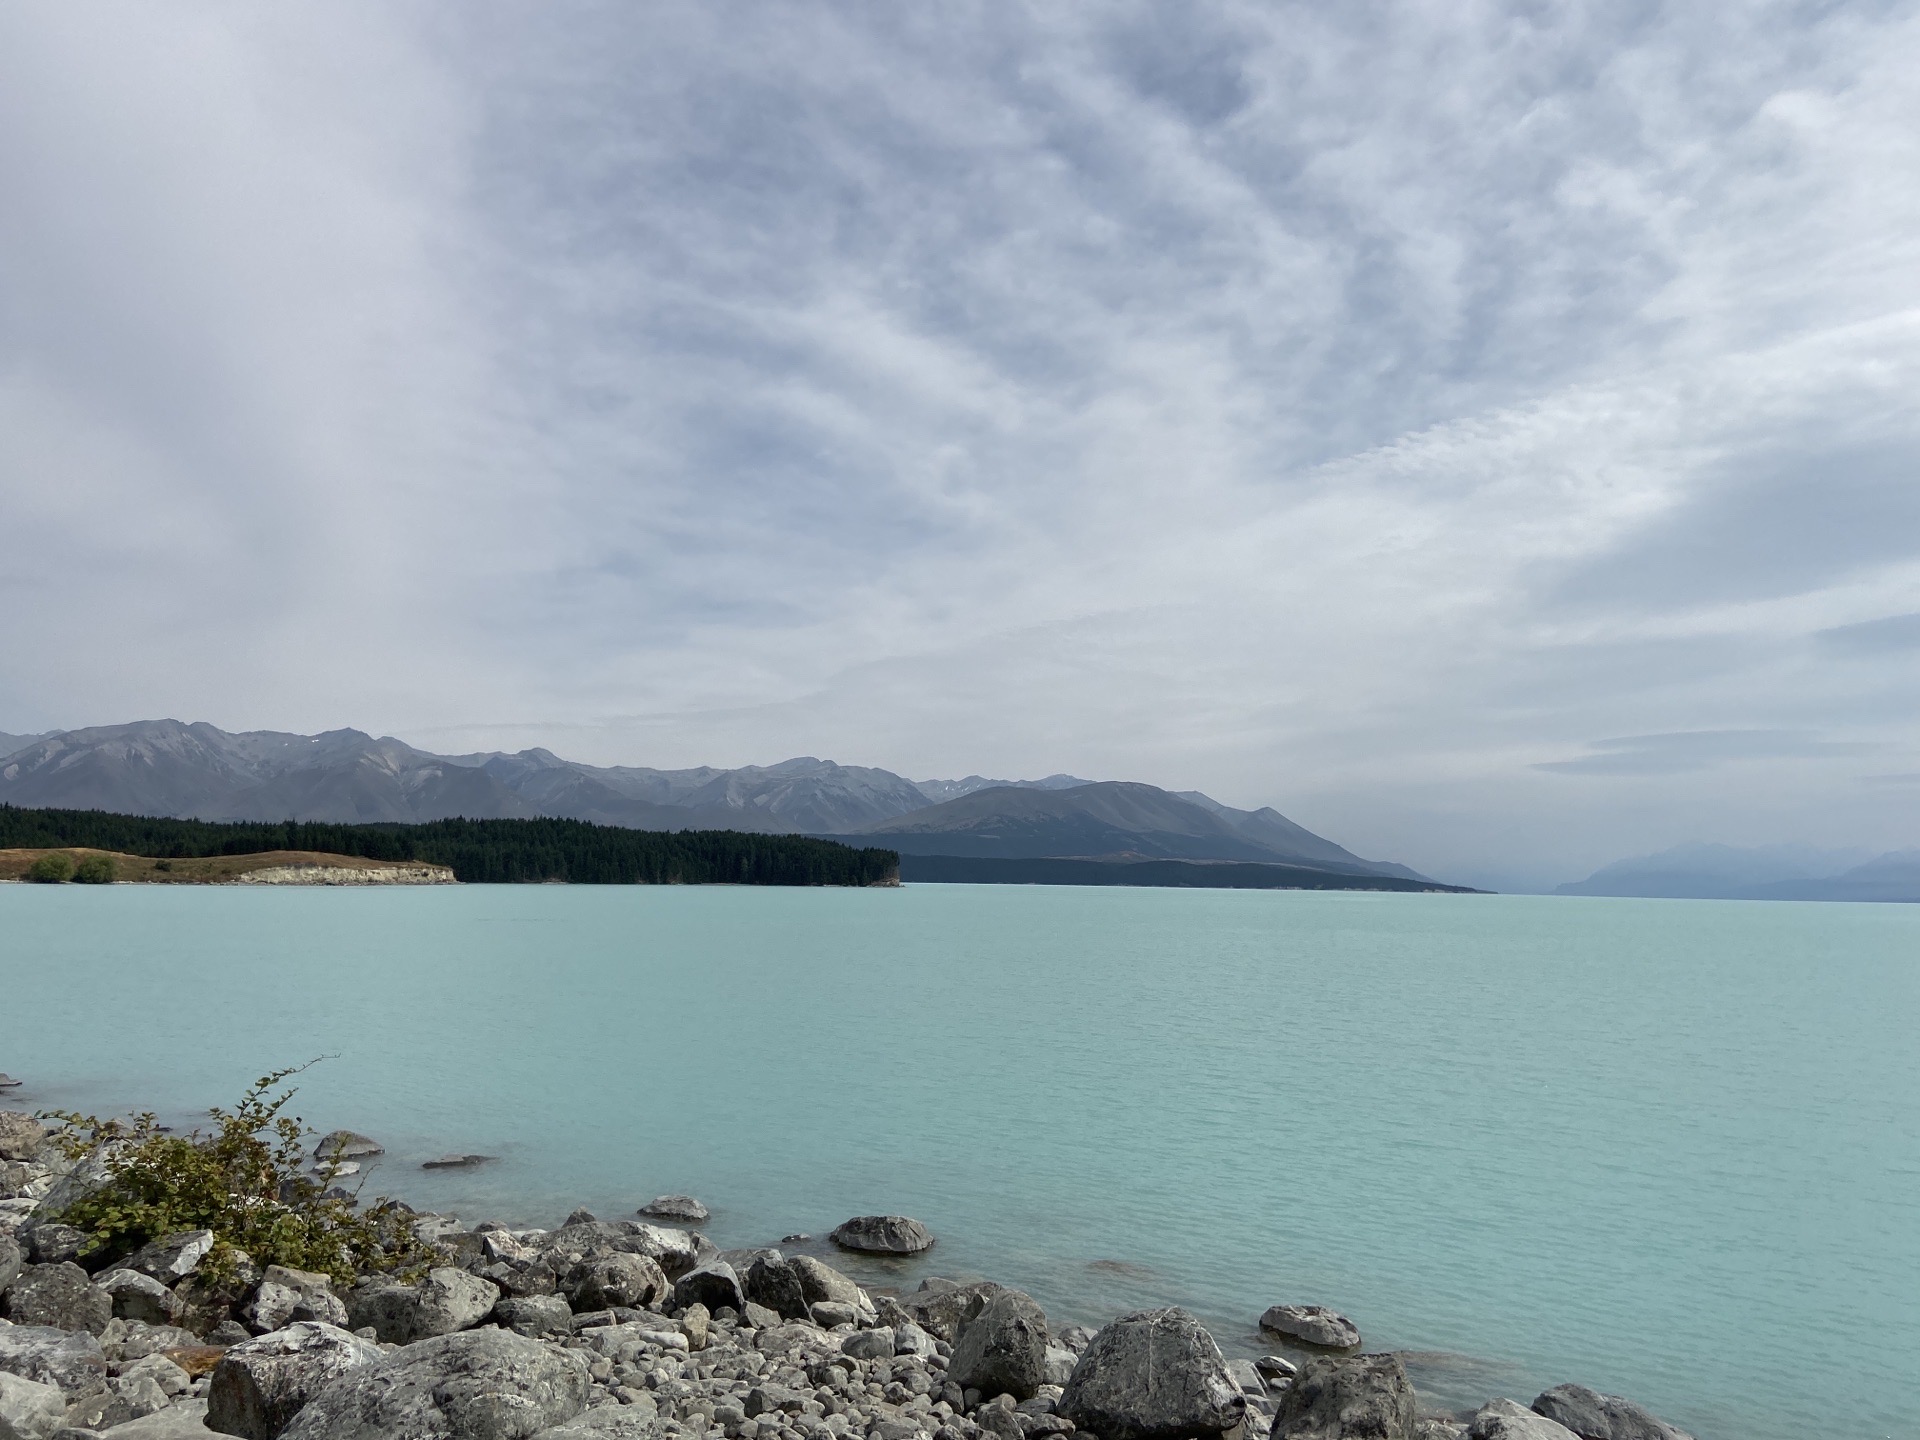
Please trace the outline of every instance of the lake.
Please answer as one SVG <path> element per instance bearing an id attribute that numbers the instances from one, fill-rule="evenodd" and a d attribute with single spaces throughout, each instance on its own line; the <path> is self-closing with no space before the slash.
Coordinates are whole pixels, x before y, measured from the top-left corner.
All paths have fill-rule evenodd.
<path id="1" fill-rule="evenodd" d="M 913 1286 L 924 1274 L 983 1274 L 1030 1290 L 1062 1324 L 1156 1303 L 1187 1304 L 1232 1354 L 1264 1351 L 1254 1320 L 1272 1302 L 1327 1303 L 1356 1319 L 1370 1349 L 1401 1349 L 1426 1397 L 1451 1406 L 1571 1380 L 1635 1398 L 1706 1440 L 1920 1436 L 1920 907 L 1283 892 L 923 885 L 894 890 L 458 887 L 394 891 L 0 886 L 0 1067 L 30 1082 L 9 1104 L 185 1112 L 231 1101 L 260 1073 L 321 1054 L 294 1107 L 317 1127 L 366 1130 L 390 1147 L 369 1188 L 468 1218 L 553 1224 L 577 1203 L 613 1219 L 666 1190 L 701 1196 L 722 1246 L 767 1242 L 876 1210 L 920 1217 L 941 1239 L 914 1262 L 838 1262 L 873 1283 Z M 418 1161 L 449 1150 L 501 1157 L 473 1172 L 422 1172 Z"/>

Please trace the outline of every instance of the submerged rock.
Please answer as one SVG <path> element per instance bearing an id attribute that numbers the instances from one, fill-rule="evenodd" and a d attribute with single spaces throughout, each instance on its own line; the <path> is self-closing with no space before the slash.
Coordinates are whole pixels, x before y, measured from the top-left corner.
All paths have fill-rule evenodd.
<path id="1" fill-rule="evenodd" d="M 693 1197 L 684 1195 L 662 1195 L 640 1208 L 637 1213 L 648 1217 L 695 1223 L 705 1222 L 711 1218 L 709 1208 Z"/>
<path id="2" fill-rule="evenodd" d="M 1391 1354 L 1315 1358 L 1303 1365 L 1282 1396 L 1272 1426 L 1272 1440 L 1396 1440 L 1415 1440 L 1416 1402 L 1414 1391 L 1399 1357 Z"/>
<path id="3" fill-rule="evenodd" d="M 481 1154 L 470 1154 L 448 1153 L 422 1163 L 422 1168 L 429 1169 L 462 1168 L 474 1167 L 490 1161 L 497 1157 Z"/>
<path id="4" fill-rule="evenodd" d="M 1584 1440 L 1693 1440 L 1687 1433 L 1664 1422 L 1633 1401 L 1571 1384 L 1565 1384 L 1548 1389 L 1534 1400 L 1532 1410 L 1556 1422 Z"/>
<path id="5" fill-rule="evenodd" d="M 1263 1329 L 1309 1345 L 1332 1349 L 1349 1349 L 1358 1347 L 1363 1341 L 1357 1327 L 1351 1320 L 1329 1308 L 1316 1305 L 1274 1305 L 1262 1314 L 1258 1325 Z"/>
<path id="6" fill-rule="evenodd" d="M 851 1218 L 834 1229 L 829 1238 L 838 1246 L 861 1253 L 884 1254 L 916 1254 L 931 1248 L 936 1240 L 924 1224 L 912 1218 L 892 1215 L 871 1215 Z"/>
<path id="7" fill-rule="evenodd" d="M 1227 1372 L 1224 1358 L 1209 1333 L 1185 1310 L 1175 1307 L 1126 1314 L 1099 1331 L 1078 1361 L 1055 1412 L 1108 1440 L 1181 1440 L 1185 1437 L 1217 1435 L 1242 1423 L 1247 1402 Z"/>

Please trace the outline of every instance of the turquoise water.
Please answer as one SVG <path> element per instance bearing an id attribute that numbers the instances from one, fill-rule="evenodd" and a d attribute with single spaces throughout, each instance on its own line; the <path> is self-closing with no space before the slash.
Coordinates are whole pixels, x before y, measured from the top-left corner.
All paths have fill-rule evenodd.
<path id="1" fill-rule="evenodd" d="M 374 1186 L 466 1216 L 552 1223 L 577 1202 L 614 1216 L 667 1189 L 706 1198 L 719 1244 L 759 1243 L 877 1209 L 919 1215 L 941 1238 L 929 1257 L 862 1275 L 910 1286 L 924 1273 L 982 1273 L 1030 1288 L 1058 1320 L 1092 1321 L 1149 1301 L 1188 1303 L 1231 1351 L 1258 1352 L 1255 1316 L 1276 1300 L 1330 1303 L 1356 1318 L 1371 1347 L 1415 1351 L 1415 1378 L 1435 1403 L 1460 1404 L 1571 1380 L 1634 1396 L 1708 1440 L 1920 1436 L 1920 907 L 926 885 L 894 891 L 472 887 L 393 892 L 0 887 L 0 1067 L 32 1081 L 22 1103 L 183 1110 L 233 1098 L 257 1073 L 323 1052 L 334 1057 L 303 1077 L 298 1109 L 314 1124 L 369 1130 L 391 1146 Z M 416 1161 L 450 1149 L 500 1155 L 487 1170 L 429 1175 Z"/>

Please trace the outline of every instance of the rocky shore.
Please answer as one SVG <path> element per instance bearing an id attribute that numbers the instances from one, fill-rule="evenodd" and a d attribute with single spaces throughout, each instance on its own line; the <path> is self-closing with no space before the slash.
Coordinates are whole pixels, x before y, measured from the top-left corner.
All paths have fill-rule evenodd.
<path id="1" fill-rule="evenodd" d="M 109 1264 L 93 1261 L 61 1213 L 105 1176 L 97 1156 L 69 1159 L 32 1115 L 3 1112 L 0 1131 L 0 1440 L 185 1440 L 221 1434 L 261 1440 L 1010 1440 L 1611 1440 L 1688 1440 L 1633 1402 L 1564 1384 L 1525 1404 L 1498 1398 L 1470 1414 L 1423 1413 L 1399 1356 L 1365 1352 L 1353 1323 L 1318 1305 L 1275 1305 L 1260 1320 L 1293 1354 L 1229 1361 L 1195 1317 L 1176 1307 L 1121 1314 L 1098 1330 L 1054 1326 L 1031 1296 L 992 1281 L 930 1278 L 903 1295 L 866 1289 L 822 1259 L 772 1248 L 720 1250 L 692 1227 L 707 1216 L 691 1196 L 659 1197 L 638 1212 L 674 1224 L 573 1213 L 548 1230 L 414 1212 L 409 1223 L 437 1260 L 417 1275 L 364 1274 L 350 1287 L 322 1275 L 270 1264 L 214 1285 L 202 1268 L 216 1241 L 210 1230 L 172 1232 Z M 936 1243 L 926 1226 L 903 1216 L 857 1216 L 830 1237 L 842 1250 L 875 1255 L 921 1254 Z M 317 1152 L 342 1168 L 378 1145 L 338 1131 Z"/>

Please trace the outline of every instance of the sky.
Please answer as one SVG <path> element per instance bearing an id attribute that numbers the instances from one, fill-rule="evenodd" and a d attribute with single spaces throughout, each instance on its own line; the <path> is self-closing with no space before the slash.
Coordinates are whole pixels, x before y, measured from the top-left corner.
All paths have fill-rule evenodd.
<path id="1" fill-rule="evenodd" d="M 805 753 L 909 774 L 1127 778 L 1278 809 L 1355 850 L 1469 882 L 1527 889 L 1682 841 L 1920 847 L 1920 10 L 1872 3 L 871 4 L 131 3 L 0 7 L 0 730 L 18 733 L 168 716 L 239 729 L 361 728 L 441 751 L 540 746 L 593 763 L 744 765 Z"/>

